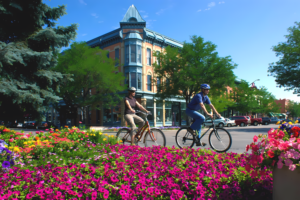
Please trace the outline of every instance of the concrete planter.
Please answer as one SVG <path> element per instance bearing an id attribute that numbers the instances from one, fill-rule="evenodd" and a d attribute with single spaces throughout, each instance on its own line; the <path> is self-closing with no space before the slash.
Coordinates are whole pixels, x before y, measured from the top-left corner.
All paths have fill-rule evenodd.
<path id="1" fill-rule="evenodd" d="M 300 198 L 300 169 L 296 169 L 293 171 L 289 170 L 288 167 L 284 166 L 280 169 L 276 166 L 274 170 L 273 171 L 273 200 L 299 200 Z"/>

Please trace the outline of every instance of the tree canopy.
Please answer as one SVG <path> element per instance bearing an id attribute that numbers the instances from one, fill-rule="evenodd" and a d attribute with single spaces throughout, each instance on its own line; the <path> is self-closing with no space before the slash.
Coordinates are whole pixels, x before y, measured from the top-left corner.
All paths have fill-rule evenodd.
<path id="1" fill-rule="evenodd" d="M 287 41 L 279 43 L 279 44 L 273 47 L 273 51 L 275 51 L 277 57 L 279 57 L 279 61 L 270 64 L 269 69 L 270 74 L 275 77 L 275 80 L 279 87 L 283 87 L 287 90 L 294 90 L 294 94 L 298 94 L 300 97 L 300 22 L 295 22 L 295 26 L 288 28 L 289 34 L 285 36 Z"/>
<path id="2" fill-rule="evenodd" d="M 98 108 L 100 104 L 104 106 L 115 106 L 120 100 L 120 95 L 117 93 L 126 89 L 123 83 L 125 78 L 123 74 L 119 72 L 115 64 L 117 61 L 107 57 L 108 51 L 103 50 L 98 47 L 92 48 L 84 42 L 74 42 L 71 46 L 71 48 L 63 52 L 63 54 L 59 55 L 58 64 L 53 70 L 65 74 L 73 74 L 74 82 L 69 82 L 62 86 L 58 94 L 58 95 L 62 97 L 66 105 L 72 110 L 76 111 L 78 110 L 73 108 L 86 108 L 86 106 L 91 106 L 91 108 Z M 94 90 L 93 95 L 92 90 Z"/>
<path id="3" fill-rule="evenodd" d="M 165 99 L 177 96 L 177 97 L 181 97 L 186 100 L 186 103 L 189 103 L 192 96 L 201 91 L 200 85 L 204 83 L 208 83 L 214 91 L 214 93 L 220 95 L 225 93 L 226 87 L 232 85 L 236 77 L 233 72 L 233 70 L 237 65 L 232 62 L 230 56 L 224 57 L 219 57 L 216 51 L 216 46 L 210 42 L 205 42 L 202 37 L 192 36 L 190 43 L 185 42 L 182 49 L 178 49 L 170 47 L 166 47 L 165 51 L 161 53 L 156 53 L 153 55 L 157 57 L 158 63 L 153 64 L 155 73 L 154 82 L 158 89 L 156 96 L 162 99 Z M 157 85 L 157 78 L 161 81 Z"/>
<path id="4" fill-rule="evenodd" d="M 43 106 L 47 105 L 52 102 L 58 102 L 61 98 L 55 94 L 55 93 L 65 81 L 70 80 L 70 76 L 62 73 L 51 70 L 57 63 L 57 56 L 61 47 L 68 46 L 71 40 L 76 38 L 77 25 L 75 24 L 65 27 L 59 26 L 55 28 L 55 21 L 66 13 L 65 6 L 60 6 L 56 8 L 51 8 L 42 2 L 42 0 L 13 0 L 15 1 L 0 0 L 0 91 L 1 107 L 0 111 L 1 115 L 9 112 L 10 109 L 15 109 L 21 112 L 26 113 L 30 112 L 38 115 Z"/>

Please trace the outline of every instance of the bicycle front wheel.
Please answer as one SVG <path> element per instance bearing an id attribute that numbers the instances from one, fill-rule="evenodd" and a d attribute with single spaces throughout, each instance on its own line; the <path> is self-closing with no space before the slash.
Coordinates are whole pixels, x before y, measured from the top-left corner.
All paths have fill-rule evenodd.
<path id="1" fill-rule="evenodd" d="M 191 148 L 193 147 L 195 142 L 195 138 L 194 134 L 190 133 L 187 129 L 188 128 L 182 128 L 178 130 L 175 137 L 176 144 L 181 148 L 186 147 L 191 147 Z"/>
<path id="2" fill-rule="evenodd" d="M 230 133 L 226 130 L 222 128 L 217 128 L 214 130 L 212 130 L 209 136 L 209 143 L 212 149 L 213 149 L 218 152 L 225 152 L 229 150 L 232 144 L 232 139 Z"/>
<path id="3" fill-rule="evenodd" d="M 131 141 L 130 130 L 126 128 L 124 128 L 120 129 L 117 133 L 116 136 L 119 142 L 120 140 L 121 142 L 121 144 L 128 145 L 132 144 L 131 143 Z"/>
<path id="4" fill-rule="evenodd" d="M 148 147 L 157 146 L 161 146 L 165 147 L 166 145 L 166 139 L 164 134 L 161 130 L 157 129 L 150 129 L 150 135 L 148 131 L 146 135 L 145 136 L 145 146 Z"/>

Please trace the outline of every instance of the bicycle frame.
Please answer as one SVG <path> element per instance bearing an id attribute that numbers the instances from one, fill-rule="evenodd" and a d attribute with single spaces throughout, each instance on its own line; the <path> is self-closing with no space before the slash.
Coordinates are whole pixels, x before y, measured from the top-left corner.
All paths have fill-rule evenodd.
<path id="1" fill-rule="evenodd" d="M 200 140 L 209 132 L 212 127 L 215 132 L 216 136 L 218 139 L 219 141 L 220 139 L 220 138 L 215 127 L 214 120 L 212 120 L 212 126 L 210 126 L 208 130 L 201 135 L 200 136 L 199 140 Z M 197 133 L 200 134 L 202 133 Z"/>
<path id="2" fill-rule="evenodd" d="M 155 139 L 154 135 L 151 135 L 150 132 L 150 126 L 149 122 L 147 118 L 147 116 L 144 118 L 142 119 L 144 119 L 146 123 L 145 124 L 137 133 L 135 137 L 139 135 L 140 135 L 140 136 L 137 141 L 137 142 L 141 141 L 142 137 L 143 137 L 144 133 L 148 127 L 148 132 L 151 137 L 152 137 L 152 141 L 154 139 L 155 141 Z M 129 134 L 131 130 L 132 129 L 128 129 L 128 131 L 123 138 L 127 139 L 127 137 L 131 134 Z M 145 138 L 144 136 L 143 143 L 145 143 Z M 143 112 L 138 112 L 141 113 Z"/>

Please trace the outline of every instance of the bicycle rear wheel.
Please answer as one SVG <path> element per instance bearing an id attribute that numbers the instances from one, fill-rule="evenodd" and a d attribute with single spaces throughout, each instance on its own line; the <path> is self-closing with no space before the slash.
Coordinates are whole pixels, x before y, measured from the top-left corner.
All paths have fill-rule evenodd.
<path id="1" fill-rule="evenodd" d="M 117 133 L 116 136 L 118 139 L 118 141 L 122 140 L 122 142 L 121 143 L 125 145 L 130 145 L 131 143 L 130 129 L 124 128 L 120 129 Z"/>
<path id="2" fill-rule="evenodd" d="M 166 139 L 164 134 L 161 130 L 157 129 L 150 129 L 150 135 L 149 132 L 146 133 L 145 138 L 145 146 L 148 147 L 157 146 L 161 146 L 165 147 L 166 145 Z"/>
<path id="3" fill-rule="evenodd" d="M 209 143 L 212 149 L 213 149 L 218 152 L 225 152 L 229 150 L 232 144 L 232 139 L 230 133 L 226 130 L 222 128 L 217 128 L 214 130 L 212 130 L 209 136 Z"/>
<path id="4" fill-rule="evenodd" d="M 181 148 L 186 147 L 191 147 L 191 148 L 193 147 L 195 142 L 195 138 L 194 134 L 190 133 L 187 129 L 188 128 L 182 128 L 178 130 L 175 137 L 176 144 Z"/>

